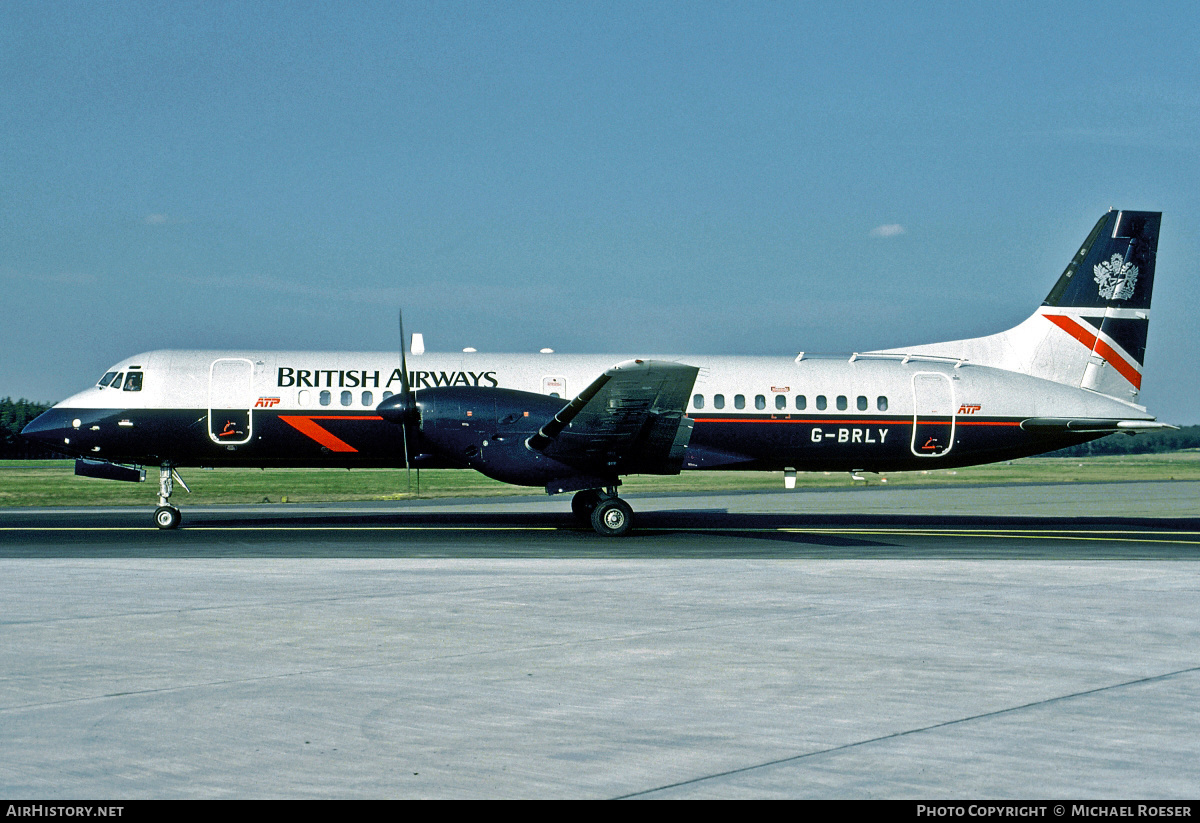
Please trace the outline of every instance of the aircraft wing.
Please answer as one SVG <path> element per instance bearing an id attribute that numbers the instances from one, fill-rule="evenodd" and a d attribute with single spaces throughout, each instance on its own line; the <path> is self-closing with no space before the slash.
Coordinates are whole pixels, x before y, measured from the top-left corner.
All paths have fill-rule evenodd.
<path id="1" fill-rule="evenodd" d="M 630 360 L 610 368 L 577 396 L 527 441 L 529 447 L 559 461 L 599 474 L 679 474 L 694 422 L 685 416 L 685 409 L 698 373 L 698 367 L 667 361 Z"/>

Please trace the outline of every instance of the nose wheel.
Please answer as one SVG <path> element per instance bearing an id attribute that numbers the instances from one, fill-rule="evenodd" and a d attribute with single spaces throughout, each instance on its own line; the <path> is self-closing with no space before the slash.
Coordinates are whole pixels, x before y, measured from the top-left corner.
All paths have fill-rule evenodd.
<path id="1" fill-rule="evenodd" d="M 177 529 L 181 522 L 181 511 L 169 502 L 173 490 L 174 480 L 178 480 L 185 490 L 190 491 L 179 475 L 168 462 L 160 466 L 159 489 L 159 505 L 154 514 L 154 522 L 159 529 L 166 530 Z"/>
<path id="2" fill-rule="evenodd" d="M 181 513 L 179 509 L 173 506 L 167 505 L 160 506 L 155 510 L 154 517 L 155 523 L 160 530 L 176 529 L 180 525 L 181 519 Z"/>

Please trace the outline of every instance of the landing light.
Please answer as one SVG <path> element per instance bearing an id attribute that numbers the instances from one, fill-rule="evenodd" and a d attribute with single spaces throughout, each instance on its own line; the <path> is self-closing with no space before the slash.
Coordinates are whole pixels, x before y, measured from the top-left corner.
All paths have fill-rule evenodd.
<path id="1" fill-rule="evenodd" d="M 541 350 L 540 348 L 540 353 L 545 354 L 555 353 L 553 352 L 555 351 L 551 348 L 542 348 Z"/>

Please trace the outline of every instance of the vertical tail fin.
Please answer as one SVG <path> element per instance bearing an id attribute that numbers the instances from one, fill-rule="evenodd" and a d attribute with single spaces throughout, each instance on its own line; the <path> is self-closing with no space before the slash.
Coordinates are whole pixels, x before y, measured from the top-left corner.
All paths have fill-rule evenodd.
<path id="1" fill-rule="evenodd" d="M 1043 303 L 1044 317 L 1088 350 L 1088 357 L 1079 386 L 1116 396 L 1139 390 L 1146 346 L 1161 213 L 1120 211 L 1105 214 Z M 1073 382 L 1069 373 L 1062 382 Z"/>
<path id="2" fill-rule="evenodd" d="M 1024 322 L 1004 332 L 984 337 L 891 351 L 961 358 L 977 364 L 1007 369 L 1135 402 L 1141 387 L 1161 212 L 1110 211 L 1100 218 L 1039 309 Z"/>

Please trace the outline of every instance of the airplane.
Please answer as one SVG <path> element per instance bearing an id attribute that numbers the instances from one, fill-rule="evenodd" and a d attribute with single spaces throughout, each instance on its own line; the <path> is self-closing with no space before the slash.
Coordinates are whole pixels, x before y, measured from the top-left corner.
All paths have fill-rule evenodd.
<path id="1" fill-rule="evenodd" d="M 790 489 L 798 471 L 893 472 L 993 463 L 1051 451 L 1114 433 L 1168 429 L 1139 404 L 1161 212 L 1109 211 L 1099 219 L 1046 298 L 1031 316 L 1011 329 L 983 337 L 844 355 L 744 356 L 627 356 L 539 354 L 425 353 L 422 335 L 413 335 L 409 354 L 367 352 L 159 350 L 138 354 L 114 364 L 95 385 L 55 405 L 25 427 L 23 435 L 76 459 L 76 475 L 119 480 L 144 481 L 147 465 L 159 467 L 159 504 L 153 520 L 160 529 L 178 528 L 182 514 L 170 501 L 181 467 L 428 467 L 473 469 L 505 483 L 544 487 L 549 494 L 572 493 L 572 512 L 601 535 L 624 535 L 632 527 L 632 507 L 617 495 L 622 475 L 676 475 L 685 470 L 782 471 Z"/>

